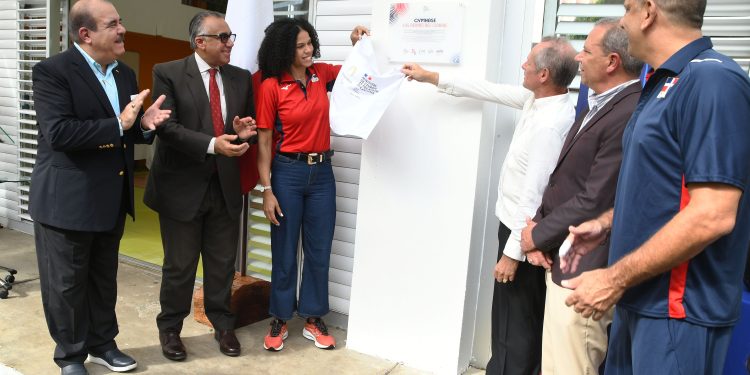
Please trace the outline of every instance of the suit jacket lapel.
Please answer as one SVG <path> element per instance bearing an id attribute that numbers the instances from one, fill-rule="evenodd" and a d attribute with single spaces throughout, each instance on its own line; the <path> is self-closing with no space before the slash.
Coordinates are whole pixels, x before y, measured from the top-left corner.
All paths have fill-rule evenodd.
<path id="1" fill-rule="evenodd" d="M 560 165 L 561 161 L 562 161 L 569 150 L 575 138 L 577 138 L 577 134 L 584 118 L 588 114 L 589 110 L 588 109 L 582 112 L 571 127 L 567 135 L 565 140 L 559 157 L 557 162 L 556 167 Z"/>
<path id="2" fill-rule="evenodd" d="M 118 66 L 113 70 L 113 74 L 116 84 L 118 92 L 120 111 L 131 102 L 130 96 L 134 94 L 138 94 L 138 92 L 130 92 L 134 89 L 130 87 L 128 83 L 123 75 L 120 71 L 120 67 Z M 146 107 L 143 107 L 144 112 L 145 111 Z"/>
<path id="3" fill-rule="evenodd" d="M 186 60 L 185 73 L 187 77 L 187 85 L 194 100 L 195 106 L 200 114 L 200 128 L 198 130 L 210 135 L 213 136 L 214 134 L 210 109 L 209 99 L 206 93 L 206 89 L 194 55 L 190 55 Z"/>
<path id="4" fill-rule="evenodd" d="M 84 82 L 88 85 L 101 105 L 102 105 L 109 115 L 115 117 L 114 110 L 103 88 L 91 68 L 86 61 L 83 55 L 79 52 L 77 48 L 74 47 L 69 49 L 72 56 L 72 63 L 74 66 L 73 72 L 79 75 Z"/>
<path id="5" fill-rule="evenodd" d="M 617 103 L 630 94 L 640 90 L 639 83 L 633 83 L 624 89 L 614 97 L 591 118 L 586 126 L 579 132 L 573 134 L 573 138 L 571 138 L 571 134 L 569 134 L 560 157 L 558 160 L 558 166 L 564 157 L 576 141 L 585 133 L 589 131 L 597 125 L 600 119 L 612 110 Z M 589 111 L 581 114 L 580 121 L 582 122 L 586 115 Z M 575 130 L 580 129 L 579 125 Z M 575 129 L 571 129 L 572 132 Z"/>

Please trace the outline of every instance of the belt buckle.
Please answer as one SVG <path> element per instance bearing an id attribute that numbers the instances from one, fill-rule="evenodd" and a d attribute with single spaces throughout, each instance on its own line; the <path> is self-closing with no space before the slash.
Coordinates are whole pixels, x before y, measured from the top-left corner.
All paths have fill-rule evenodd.
<path id="1" fill-rule="evenodd" d="M 309 165 L 313 165 L 317 163 L 318 163 L 318 158 L 319 154 L 317 153 L 311 153 L 307 155 L 307 164 Z"/>

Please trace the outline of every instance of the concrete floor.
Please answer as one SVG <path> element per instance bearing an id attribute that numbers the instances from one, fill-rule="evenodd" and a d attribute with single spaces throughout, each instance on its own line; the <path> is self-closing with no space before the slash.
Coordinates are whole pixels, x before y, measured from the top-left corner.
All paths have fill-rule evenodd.
<path id="1" fill-rule="evenodd" d="M 144 269 L 121 263 L 118 275 L 118 298 L 117 311 L 120 329 L 117 341 L 119 347 L 138 361 L 138 368 L 130 373 L 171 374 L 230 374 L 234 373 L 257 374 L 375 374 L 408 375 L 424 373 L 393 362 L 364 355 L 345 348 L 346 331 L 335 329 L 331 330 L 340 346 L 336 350 L 326 351 L 318 349 L 301 335 L 302 321 L 298 319 L 289 323 L 290 335 L 283 351 L 274 353 L 263 350 L 262 341 L 268 329 L 268 320 L 238 329 L 237 334 L 243 349 L 242 356 L 233 358 L 222 355 L 219 351 L 210 328 L 196 322 L 190 317 L 185 320 L 182 336 L 188 351 L 188 359 L 182 362 L 169 361 L 162 356 L 155 324 L 155 317 L 159 310 L 158 297 L 160 277 Z M 24 375 L 60 373 L 52 358 L 54 344 L 48 333 L 42 308 L 33 238 L 29 235 L 3 228 L 0 232 L 0 265 L 13 267 L 18 270 L 16 281 L 8 299 L 0 301 L 0 375 L 15 374 L 14 370 Z M 92 375 L 110 373 L 105 367 L 87 363 L 86 367 Z M 467 374 L 483 374 L 483 371 L 470 368 Z M 7 274 L 0 272 L 2 278 Z"/>

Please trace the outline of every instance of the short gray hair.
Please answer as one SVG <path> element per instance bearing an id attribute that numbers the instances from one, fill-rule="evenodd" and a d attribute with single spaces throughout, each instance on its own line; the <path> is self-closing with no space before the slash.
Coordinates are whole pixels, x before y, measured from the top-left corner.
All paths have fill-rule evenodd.
<path id="1" fill-rule="evenodd" d="M 77 43 L 82 43 L 79 34 L 79 29 L 82 27 L 92 31 L 97 31 L 98 27 L 95 19 L 91 11 L 91 1 L 80 1 L 72 6 L 69 14 L 68 27 L 68 32 L 71 39 Z M 101 0 L 101 2 L 112 3 L 108 0 Z"/>
<path id="2" fill-rule="evenodd" d="M 578 62 L 575 61 L 576 51 L 565 37 L 547 36 L 542 39 L 540 43 L 549 43 L 550 45 L 542 49 L 535 57 L 535 61 L 537 71 L 548 68 L 553 85 L 563 88 L 567 88 L 575 77 L 578 71 Z"/>
<path id="3" fill-rule="evenodd" d="M 210 17 L 214 17 L 224 19 L 224 14 L 218 12 L 212 11 L 201 11 L 194 16 L 191 20 L 189 24 L 189 33 L 190 43 L 191 49 L 195 50 L 197 46 L 195 42 L 195 38 L 204 33 L 203 24 L 205 19 Z"/>
<path id="4" fill-rule="evenodd" d="M 643 61 L 637 59 L 628 53 L 628 47 L 629 43 L 627 34 L 623 29 L 619 27 L 619 18 L 603 18 L 596 22 L 595 27 L 601 26 L 607 29 L 602 39 L 601 44 L 603 51 L 606 55 L 613 53 L 619 55 L 624 71 L 630 76 L 634 77 L 639 75 L 643 67 Z"/>
<path id="5" fill-rule="evenodd" d="M 674 23 L 679 25 L 691 27 L 697 29 L 701 29 L 703 24 L 703 19 L 705 12 L 707 0 L 652 0 L 666 15 L 669 20 Z M 640 0 L 641 5 L 645 4 L 645 0 Z"/>

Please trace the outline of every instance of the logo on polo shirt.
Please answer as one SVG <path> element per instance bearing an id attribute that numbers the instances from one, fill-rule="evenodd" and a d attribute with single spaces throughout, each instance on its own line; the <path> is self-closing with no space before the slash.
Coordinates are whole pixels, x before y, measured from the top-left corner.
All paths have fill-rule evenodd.
<path id="1" fill-rule="evenodd" d="M 311 82 L 318 82 L 319 80 L 318 76 L 315 74 L 314 73 L 311 77 Z"/>
<path id="2" fill-rule="evenodd" d="M 666 80 L 666 81 L 664 85 L 658 95 L 657 94 L 657 99 L 661 99 L 665 98 L 669 90 L 676 85 L 679 79 L 679 77 L 671 77 Z"/>
<path id="3" fill-rule="evenodd" d="M 291 85 L 292 84 L 288 84 L 282 87 L 281 86 L 281 90 L 288 90 Z"/>

